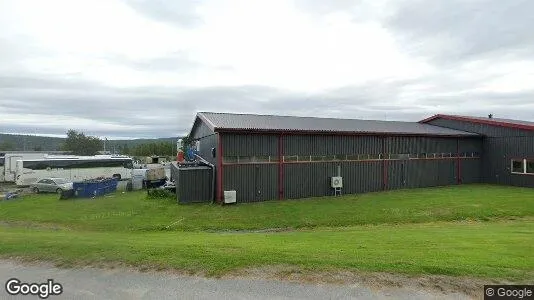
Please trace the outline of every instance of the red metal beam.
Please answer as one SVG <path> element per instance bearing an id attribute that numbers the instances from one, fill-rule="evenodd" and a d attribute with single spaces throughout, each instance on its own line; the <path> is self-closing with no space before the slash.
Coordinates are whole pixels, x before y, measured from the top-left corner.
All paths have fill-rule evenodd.
<path id="1" fill-rule="evenodd" d="M 410 137 L 439 137 L 450 138 L 463 137 L 467 138 L 472 137 L 483 137 L 477 134 L 471 133 L 463 135 L 456 134 L 456 135 L 423 134 L 399 133 L 370 132 L 342 132 L 322 131 L 304 130 L 300 131 L 284 130 L 260 129 L 222 129 L 220 128 L 215 130 L 217 132 L 227 133 L 256 134 L 272 134 L 295 135 L 324 135 L 347 136 L 374 136 L 383 137 L 387 136 Z"/>
<path id="2" fill-rule="evenodd" d="M 522 124 L 511 123 L 503 121 L 488 118 L 487 120 L 482 119 L 459 116 L 446 115 L 438 114 L 420 121 L 418 123 L 427 123 L 437 119 L 441 119 L 458 121 L 469 122 L 479 124 L 497 126 L 525 130 L 534 131 L 534 126 L 530 125 Z"/>
<path id="3" fill-rule="evenodd" d="M 460 150 L 460 139 L 457 139 L 457 184 L 461 184 L 462 182 L 461 175 L 462 175 L 461 171 L 461 167 Z"/>
<path id="4" fill-rule="evenodd" d="M 223 148 L 221 135 L 219 132 L 218 137 L 218 146 L 217 167 L 218 178 L 217 185 L 217 202 L 219 203 L 223 203 L 223 196 L 224 198 L 223 191 Z"/>
<path id="5" fill-rule="evenodd" d="M 282 200 L 284 197 L 284 181 L 283 177 L 284 173 L 283 158 L 283 136 L 281 133 L 278 137 L 278 169 L 279 173 L 278 176 L 279 196 L 279 200 Z"/>
<path id="6" fill-rule="evenodd" d="M 283 163 L 283 165 L 292 164 L 303 164 L 326 163 L 356 163 L 354 162 L 367 163 L 365 162 L 371 163 L 376 162 L 374 163 L 383 162 L 394 161 L 405 161 L 405 159 L 373 159 L 369 160 L 338 160 L 316 161 L 287 161 Z M 459 159 L 463 160 L 470 159 L 480 159 L 480 157 L 460 157 L 460 158 L 453 156 L 454 157 L 428 158 L 410 158 L 409 161 L 424 160 L 454 160 Z M 279 164 L 279 162 L 266 163 L 258 162 L 252 162 L 250 163 L 224 163 L 223 165 L 226 167 L 238 166 L 247 165 L 268 165 Z M 387 174 L 387 168 L 386 170 L 386 176 Z"/>
<path id="7" fill-rule="evenodd" d="M 388 164 L 386 159 L 383 159 L 383 190 L 387 190 L 388 182 Z M 386 146 L 387 138 L 385 137 L 383 137 L 382 144 L 382 152 L 383 158 L 385 157 L 386 153 Z"/>

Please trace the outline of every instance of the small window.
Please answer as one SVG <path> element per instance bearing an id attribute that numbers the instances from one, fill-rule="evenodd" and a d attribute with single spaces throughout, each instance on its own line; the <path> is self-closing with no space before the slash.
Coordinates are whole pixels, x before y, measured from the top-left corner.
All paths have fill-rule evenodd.
<path id="1" fill-rule="evenodd" d="M 524 161 L 522 160 L 514 160 L 516 159 L 512 160 L 512 173 L 521 173 L 521 174 L 525 173 L 524 166 Z"/>
<path id="2" fill-rule="evenodd" d="M 237 163 L 238 161 L 237 162 L 237 157 L 235 156 L 226 156 L 224 157 L 223 158 L 223 162 L 226 163 Z"/>
<path id="3" fill-rule="evenodd" d="M 247 156 L 238 156 L 238 163 L 249 163 L 253 162 L 253 157 Z"/>
<path id="4" fill-rule="evenodd" d="M 291 162 L 298 161 L 298 156 L 284 156 L 284 162 Z"/>
<path id="5" fill-rule="evenodd" d="M 410 158 L 410 154 L 408 154 L 402 153 L 404 154 L 399 154 L 399 159 L 406 160 L 408 160 Z"/>
<path id="6" fill-rule="evenodd" d="M 266 162 L 270 162 L 270 157 L 268 156 L 256 156 L 255 159 L 256 162 L 261 162 L 265 163 Z"/>
<path id="7" fill-rule="evenodd" d="M 534 174 L 534 160 L 526 160 L 526 173 L 529 174 Z"/>

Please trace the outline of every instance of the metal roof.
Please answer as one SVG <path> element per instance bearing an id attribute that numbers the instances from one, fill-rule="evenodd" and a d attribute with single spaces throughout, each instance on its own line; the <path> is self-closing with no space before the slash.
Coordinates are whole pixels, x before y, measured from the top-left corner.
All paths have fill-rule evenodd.
<path id="1" fill-rule="evenodd" d="M 506 127 L 518 129 L 529 130 L 534 131 L 534 122 L 518 120 L 498 118 L 479 117 L 452 115 L 438 114 L 423 120 L 419 123 L 426 123 L 436 119 L 443 119 L 469 122 L 488 125 Z"/>
<path id="2" fill-rule="evenodd" d="M 199 112 L 196 117 L 200 119 L 214 131 L 268 132 L 278 132 L 319 133 L 335 133 L 390 134 L 413 135 L 456 136 L 477 136 L 477 134 L 426 124 L 414 122 L 386 121 L 351 119 L 322 118 L 312 117 L 282 116 L 268 115 L 240 114 L 205 112 Z"/>

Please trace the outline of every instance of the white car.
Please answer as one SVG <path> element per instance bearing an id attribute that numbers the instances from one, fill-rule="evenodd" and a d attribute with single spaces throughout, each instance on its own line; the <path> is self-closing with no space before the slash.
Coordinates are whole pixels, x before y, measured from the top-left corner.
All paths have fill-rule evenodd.
<path id="1" fill-rule="evenodd" d="M 73 188 L 73 183 L 63 178 L 46 178 L 42 179 L 31 185 L 31 188 L 34 193 L 47 192 L 51 192 L 60 194 L 64 191 L 69 190 Z"/>

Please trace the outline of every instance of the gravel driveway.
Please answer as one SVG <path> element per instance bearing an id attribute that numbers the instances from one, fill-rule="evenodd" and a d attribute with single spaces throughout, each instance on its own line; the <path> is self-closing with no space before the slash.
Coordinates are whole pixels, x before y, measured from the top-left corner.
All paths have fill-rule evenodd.
<path id="1" fill-rule="evenodd" d="M 59 296 L 52 296 L 48 299 L 252 299 L 256 300 L 265 299 L 465 299 L 466 295 L 458 294 L 450 294 L 446 295 L 433 291 L 421 291 L 395 288 L 378 290 L 361 285 L 330 285 L 302 284 L 277 281 L 242 279 L 211 279 L 196 277 L 189 277 L 165 273 L 141 273 L 122 269 L 106 270 L 89 268 L 77 269 L 59 269 L 47 264 L 21 264 L 17 262 L 6 260 L 0 260 L 0 276 L 1 286 L 0 299 L 40 299 L 36 296 L 11 296 L 7 294 L 5 284 L 11 278 L 16 278 L 25 283 L 41 283 L 51 279 L 63 286 L 63 294 Z"/>

